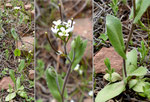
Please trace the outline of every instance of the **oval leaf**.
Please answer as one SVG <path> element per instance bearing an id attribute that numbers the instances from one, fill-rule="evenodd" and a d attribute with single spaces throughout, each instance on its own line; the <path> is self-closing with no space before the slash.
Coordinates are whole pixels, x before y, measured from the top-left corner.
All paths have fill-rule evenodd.
<path id="1" fill-rule="evenodd" d="M 122 79 L 120 75 L 118 73 L 114 72 L 112 73 L 112 77 L 111 81 L 113 82 L 118 81 Z M 104 79 L 108 81 L 110 81 L 110 73 L 109 75 L 108 73 L 104 75 Z"/>
<path id="2" fill-rule="evenodd" d="M 126 55 L 124 51 L 125 48 L 123 38 L 122 31 L 122 27 L 121 23 L 119 19 L 111 15 L 107 15 L 106 19 L 107 33 L 110 41 L 112 45 L 116 51 L 122 58 L 126 59 Z"/>
<path id="3" fill-rule="evenodd" d="M 6 96 L 5 101 L 9 101 L 16 97 L 16 93 L 14 92 L 15 93 L 11 93 Z"/>
<path id="4" fill-rule="evenodd" d="M 15 28 L 11 28 L 11 33 L 14 39 L 17 40 L 19 39 L 18 35 L 15 30 Z"/>
<path id="5" fill-rule="evenodd" d="M 59 90 L 57 86 L 56 79 L 56 75 L 58 77 L 58 81 L 60 88 L 60 90 L 62 90 L 64 81 L 63 80 L 60 75 L 57 75 L 54 70 L 55 70 L 55 69 L 51 67 L 52 68 L 47 69 L 46 72 L 46 79 L 48 87 L 50 91 L 50 92 L 55 99 L 59 102 L 62 102 L 61 96 L 59 92 Z M 64 95 L 66 99 L 67 97 L 67 92 L 65 89 L 65 94 Z"/>
<path id="6" fill-rule="evenodd" d="M 146 75 L 146 74 L 148 70 L 147 68 L 140 66 L 142 67 L 140 67 L 134 71 L 130 74 L 128 75 L 131 76 L 142 76 Z"/>
<path id="7" fill-rule="evenodd" d="M 95 101 L 96 102 L 106 102 L 106 101 L 115 97 L 122 93 L 125 89 L 125 85 L 126 86 L 124 82 L 122 80 L 121 82 L 113 83 L 114 84 L 109 84 L 102 89 L 97 95 Z"/>
<path id="8" fill-rule="evenodd" d="M 131 50 L 131 51 L 127 53 L 126 65 L 127 69 L 127 73 L 129 74 L 135 70 L 137 69 L 137 53 L 136 49 L 135 49 Z"/>
<path id="9" fill-rule="evenodd" d="M 147 84 L 147 82 L 145 82 L 141 80 L 142 81 L 138 81 L 137 83 L 133 88 L 134 91 L 139 92 L 144 92 L 143 87 L 145 87 Z"/>
<path id="10" fill-rule="evenodd" d="M 140 7 L 140 8 L 136 13 L 136 15 L 133 23 L 137 23 L 141 18 L 144 13 L 150 5 L 150 1 L 148 0 L 138 0 L 136 1 L 141 1 L 140 4 L 141 2 Z"/>
<path id="11" fill-rule="evenodd" d="M 137 79 L 133 79 L 129 81 L 129 88 L 132 88 L 137 84 L 138 80 Z"/>
<path id="12" fill-rule="evenodd" d="M 27 98 L 28 97 L 26 92 L 24 91 L 18 91 L 17 94 L 23 98 Z"/>
<path id="13" fill-rule="evenodd" d="M 23 58 L 20 62 L 20 63 L 18 67 L 18 72 L 22 72 L 22 71 L 25 67 L 25 60 Z"/>
<path id="14" fill-rule="evenodd" d="M 11 78 L 14 83 L 16 84 L 16 80 L 14 70 L 10 69 L 9 72 Z"/>
<path id="15" fill-rule="evenodd" d="M 83 41 L 80 37 L 80 36 L 77 37 L 72 41 L 71 46 L 71 50 L 69 54 L 69 56 L 71 59 L 72 61 L 73 57 L 75 51 L 75 56 L 74 60 L 72 64 L 72 69 L 74 69 L 77 64 L 79 64 L 84 54 L 87 44 L 87 40 L 85 40 Z"/>

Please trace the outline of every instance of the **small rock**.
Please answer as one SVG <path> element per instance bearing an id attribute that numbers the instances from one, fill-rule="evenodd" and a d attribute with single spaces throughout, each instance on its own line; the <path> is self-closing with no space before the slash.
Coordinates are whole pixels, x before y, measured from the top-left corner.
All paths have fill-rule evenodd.
<path id="1" fill-rule="evenodd" d="M 115 48 L 112 47 L 108 48 L 102 48 L 94 57 L 94 64 L 95 72 L 98 73 L 104 73 L 105 74 L 106 73 L 105 70 L 107 68 L 104 63 L 105 58 L 109 58 L 110 59 L 111 67 L 112 68 L 114 68 L 116 72 L 122 75 L 122 71 L 123 61 L 122 59 L 117 53 L 114 49 Z"/>
<path id="2" fill-rule="evenodd" d="M 93 102 L 92 98 L 87 98 L 83 100 L 85 101 L 83 102 Z"/>
<path id="3" fill-rule="evenodd" d="M 10 84 L 13 89 L 14 85 L 14 84 L 10 77 L 4 77 L 0 82 L 0 90 L 4 89 L 5 90 L 9 89 L 9 86 Z"/>
<path id="4" fill-rule="evenodd" d="M 26 4 L 28 5 L 24 5 L 26 6 L 24 7 L 26 10 L 31 9 L 32 5 L 30 4 Z"/>
<path id="5" fill-rule="evenodd" d="M 35 71 L 33 70 L 29 70 L 29 78 L 30 80 L 34 80 L 34 75 Z"/>
<path id="6" fill-rule="evenodd" d="M 21 41 L 18 41 L 18 49 L 23 51 L 28 51 L 29 52 L 29 51 L 33 51 L 33 49 L 34 47 L 33 47 L 33 44 L 34 44 L 34 37 L 31 36 L 28 36 L 28 37 L 24 37 L 20 39 L 22 40 L 22 42 Z M 23 43 L 22 43 L 23 42 Z M 17 45 L 16 46 L 17 46 Z"/>
<path id="7" fill-rule="evenodd" d="M 12 4 L 8 3 L 6 3 L 6 8 L 12 8 Z"/>

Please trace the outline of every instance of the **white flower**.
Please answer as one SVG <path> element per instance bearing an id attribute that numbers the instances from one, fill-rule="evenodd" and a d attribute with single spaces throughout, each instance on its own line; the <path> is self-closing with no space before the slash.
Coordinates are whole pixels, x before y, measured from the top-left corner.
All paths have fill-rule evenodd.
<path id="1" fill-rule="evenodd" d="M 88 94 L 89 96 L 93 96 L 93 91 L 89 91 Z"/>
<path id="2" fill-rule="evenodd" d="M 75 71 L 79 70 L 80 65 L 78 64 L 77 64 L 74 69 Z"/>
<path id="3" fill-rule="evenodd" d="M 21 8 L 19 7 L 14 7 L 15 10 L 19 10 Z"/>
<path id="4" fill-rule="evenodd" d="M 56 28 L 58 27 L 56 25 L 55 27 L 51 27 L 52 32 L 55 34 L 60 30 Z"/>
<path id="5" fill-rule="evenodd" d="M 74 100 L 72 100 L 69 102 L 74 102 Z"/>
<path id="6" fill-rule="evenodd" d="M 53 21 L 53 23 L 57 26 L 61 24 L 61 20 L 56 20 L 58 21 Z"/>
<path id="7" fill-rule="evenodd" d="M 73 32 L 74 26 L 73 26 L 69 28 L 68 27 L 69 32 Z"/>
<path id="8" fill-rule="evenodd" d="M 72 27 L 75 23 L 73 20 L 73 24 L 72 24 L 72 20 L 68 20 L 67 24 L 66 22 L 66 27 L 71 27 L 71 23 L 72 25 Z"/>
<path id="9" fill-rule="evenodd" d="M 29 53 L 32 53 L 32 50 L 29 50 Z"/>
<path id="10" fill-rule="evenodd" d="M 83 74 L 83 70 L 79 70 L 79 74 L 82 75 Z"/>
<path id="11" fill-rule="evenodd" d="M 69 33 L 73 31 L 75 22 L 71 21 L 73 20 L 68 20 L 67 22 L 63 22 L 60 20 L 56 20 L 58 21 L 53 21 L 54 24 L 52 28 L 51 26 L 51 29 L 54 34 L 58 34 L 60 37 L 64 37 L 65 35 L 65 37 L 69 36 Z"/>
<path id="12" fill-rule="evenodd" d="M 64 28 L 65 27 L 61 27 L 60 30 L 62 31 L 58 33 L 60 37 L 61 36 L 69 36 L 69 30 Z"/>
<path id="13" fill-rule="evenodd" d="M 25 45 L 20 46 L 23 48 L 26 48 Z"/>
<path id="14" fill-rule="evenodd" d="M 18 61 L 19 62 L 22 60 L 19 58 Z"/>
<path id="15" fill-rule="evenodd" d="M 64 53 L 62 51 L 57 51 L 59 52 L 56 54 L 60 55 Z"/>

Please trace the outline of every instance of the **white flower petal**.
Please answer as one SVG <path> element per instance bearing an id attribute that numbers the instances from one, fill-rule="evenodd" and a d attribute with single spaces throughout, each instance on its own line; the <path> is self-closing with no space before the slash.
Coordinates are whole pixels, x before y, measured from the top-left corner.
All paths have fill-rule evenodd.
<path id="1" fill-rule="evenodd" d="M 82 75 L 83 74 L 83 70 L 79 70 L 79 74 Z"/>
<path id="2" fill-rule="evenodd" d="M 53 21 L 53 23 L 57 26 L 61 24 L 61 20 L 56 20 L 58 21 Z"/>
<path id="3" fill-rule="evenodd" d="M 69 36 L 68 32 L 66 35 L 65 33 L 65 36 Z"/>
<path id="4" fill-rule="evenodd" d="M 93 91 L 89 91 L 88 95 L 89 93 L 89 96 L 93 96 Z"/>
<path id="5" fill-rule="evenodd" d="M 59 52 L 56 54 L 60 55 L 64 53 L 62 51 L 57 51 Z"/>
<path id="6" fill-rule="evenodd" d="M 51 27 L 52 32 L 56 34 L 58 31 L 58 29 Z"/>
<path id="7" fill-rule="evenodd" d="M 71 24 L 72 22 L 72 20 L 68 20 L 68 24 Z"/>
<path id="8" fill-rule="evenodd" d="M 66 30 L 64 29 L 66 28 L 62 27 L 59 29 L 63 32 Z"/>
<path id="9" fill-rule="evenodd" d="M 74 100 L 72 100 L 69 102 L 74 102 Z"/>
<path id="10" fill-rule="evenodd" d="M 61 32 L 59 32 L 58 34 L 59 36 L 63 36 L 65 35 Z"/>
<path id="11" fill-rule="evenodd" d="M 77 64 L 74 69 L 75 71 L 79 70 L 80 65 L 78 64 Z"/>

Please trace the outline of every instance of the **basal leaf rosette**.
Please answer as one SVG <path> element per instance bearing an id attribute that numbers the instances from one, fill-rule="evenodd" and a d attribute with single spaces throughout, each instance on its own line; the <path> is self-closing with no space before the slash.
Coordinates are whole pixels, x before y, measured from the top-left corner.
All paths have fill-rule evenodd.
<path id="1" fill-rule="evenodd" d="M 59 38 L 65 42 L 68 42 L 69 38 L 73 35 L 72 34 L 74 27 L 75 22 L 72 20 L 74 19 L 70 20 L 69 20 L 66 22 L 60 20 L 54 21 L 53 22 L 54 25 L 51 27 L 51 31 L 53 32 L 55 36 Z"/>

